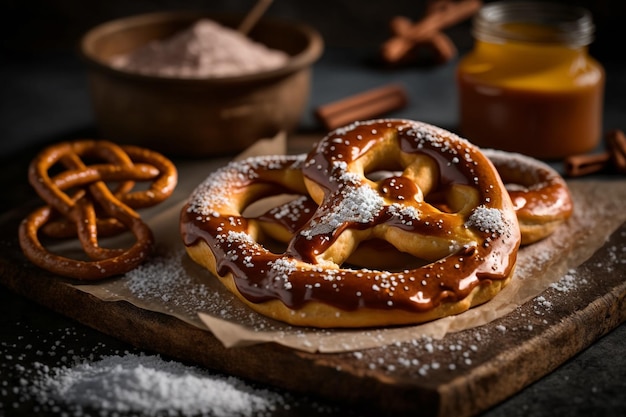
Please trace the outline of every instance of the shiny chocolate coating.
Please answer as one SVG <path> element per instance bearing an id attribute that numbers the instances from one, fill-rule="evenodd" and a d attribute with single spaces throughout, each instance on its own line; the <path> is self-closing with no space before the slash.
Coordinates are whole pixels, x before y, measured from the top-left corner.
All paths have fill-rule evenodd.
<path id="1" fill-rule="evenodd" d="M 190 246 L 203 239 L 215 255 L 218 275 L 232 274 L 238 291 L 253 304 L 277 299 L 295 311 L 312 300 L 346 311 L 353 311 L 363 307 L 382 310 L 427 311 L 443 303 L 462 300 L 481 284 L 508 278 L 515 264 L 520 237 L 517 221 L 510 199 L 493 165 L 475 146 L 445 130 L 414 121 L 389 119 L 357 123 L 331 132 L 307 155 L 266 157 L 234 162 L 210 175 L 194 192 L 181 213 L 181 230 L 184 243 Z M 391 271 L 347 267 L 340 262 L 335 263 L 337 256 L 325 257 L 328 252 L 343 253 L 337 242 L 352 249 L 360 243 L 342 236 L 346 232 L 358 239 L 379 239 L 383 236 L 407 236 L 427 248 L 434 242 L 441 246 L 430 252 L 446 252 L 421 267 Z M 256 241 L 260 222 L 274 221 L 267 213 L 259 218 L 244 217 L 242 213 L 247 205 L 259 198 L 283 193 L 314 196 L 316 206 L 308 202 L 309 212 L 286 221 L 284 216 L 273 217 L 284 227 L 292 228 L 293 236 L 284 253 L 273 253 Z M 477 202 L 470 207 L 464 206 L 453 198 L 462 187 L 471 188 Z M 393 174 L 377 180 L 368 179 L 368 174 L 387 169 Z M 390 241 L 393 246 L 402 247 L 404 242 Z M 312 193 L 311 184 L 318 188 Z"/>

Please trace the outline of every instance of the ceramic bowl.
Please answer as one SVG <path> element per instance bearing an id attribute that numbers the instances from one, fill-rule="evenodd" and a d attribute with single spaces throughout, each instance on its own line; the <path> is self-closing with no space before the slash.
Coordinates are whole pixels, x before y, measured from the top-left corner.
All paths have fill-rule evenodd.
<path id="1" fill-rule="evenodd" d="M 81 40 L 80 48 L 87 65 L 89 87 L 96 122 L 101 138 L 149 147 L 169 155 L 193 156 L 198 157 L 233 153 L 244 149 L 259 139 L 276 135 L 280 131 L 291 132 L 296 128 L 307 106 L 310 94 L 312 66 L 323 52 L 323 40 L 316 30 L 304 24 L 282 20 L 261 19 L 249 34 L 250 38 L 271 48 L 285 51 L 289 56 L 286 65 L 276 69 L 246 75 L 215 78 L 183 78 L 139 74 L 111 66 L 112 57 L 129 52 L 153 40 L 167 38 L 189 27 L 200 18 L 207 18 L 233 28 L 242 20 L 243 16 L 222 16 L 191 12 L 162 12 L 124 18 L 104 23 L 88 31 Z"/>

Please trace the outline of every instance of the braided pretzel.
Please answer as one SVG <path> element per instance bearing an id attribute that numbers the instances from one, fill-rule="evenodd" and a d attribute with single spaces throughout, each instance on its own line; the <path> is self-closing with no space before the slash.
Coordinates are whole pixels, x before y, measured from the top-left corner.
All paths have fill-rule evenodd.
<path id="1" fill-rule="evenodd" d="M 511 279 L 520 241 L 520 233 L 512 203 L 493 165 L 474 145 L 446 131 L 422 123 L 400 120 L 376 120 L 354 124 L 332 132 L 308 155 L 253 158 L 232 163 L 212 174 L 196 188 L 181 213 L 181 233 L 190 257 L 219 277 L 226 287 L 253 309 L 270 317 L 296 325 L 320 327 L 357 327 L 417 323 L 462 312 L 495 296 Z M 263 217 L 244 216 L 243 211 L 256 200 L 281 193 L 312 197 L 318 206 L 289 241 L 285 251 L 270 250 L 259 242 L 267 231 Z M 421 266 L 400 271 L 347 268 L 345 264 L 360 242 L 384 241 L 424 262 Z M 400 175 L 372 181 L 367 175 L 378 170 L 402 171 Z"/>
<path id="2" fill-rule="evenodd" d="M 566 183 L 556 170 L 539 160 L 520 154 L 491 149 L 484 149 L 483 153 L 491 160 L 505 184 L 514 205 L 522 234 L 522 244 L 527 245 L 543 239 L 553 233 L 555 229 L 571 216 L 573 209 L 573 203 Z"/>
<path id="3" fill-rule="evenodd" d="M 67 142 L 48 147 L 34 158 L 29 167 L 29 181 L 39 195 L 48 205 L 37 209 L 21 222 L 19 230 L 19 241 L 25 255 L 35 264 L 56 274 L 83 280 L 95 280 L 123 273 L 137 266 L 145 260 L 151 252 L 154 241 L 151 231 L 134 209 L 152 206 L 166 199 L 174 190 L 177 180 L 176 168 L 167 158 L 153 151 L 133 146 L 119 146 L 107 141 L 83 140 L 85 141 Z M 72 259 L 47 251 L 39 239 L 39 231 L 52 237 L 78 237 L 82 247 L 89 260 Z M 130 231 L 136 240 L 129 249 L 116 248 L 112 249 L 101 247 L 98 241 L 99 236 L 115 234 L 126 230 Z M 152 181 L 148 189 L 132 191 L 136 181 Z M 67 169 L 51 178 L 48 173 L 58 164 Z M 105 163 L 86 165 L 81 158 L 99 160 Z M 118 183 L 113 191 L 109 190 L 107 183 Z M 68 196 L 66 190 L 74 190 L 73 196 Z"/>

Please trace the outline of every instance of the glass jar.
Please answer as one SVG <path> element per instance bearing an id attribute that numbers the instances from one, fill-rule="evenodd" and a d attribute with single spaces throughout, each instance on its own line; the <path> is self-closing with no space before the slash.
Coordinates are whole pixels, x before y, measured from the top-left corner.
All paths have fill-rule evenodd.
<path id="1" fill-rule="evenodd" d="M 483 6 L 473 19 L 472 33 L 475 41 L 474 49 L 460 60 L 456 73 L 460 111 L 460 133 L 477 145 L 522 153 L 544 159 L 554 159 L 593 150 L 599 143 L 602 135 L 602 113 L 605 75 L 603 67 L 588 54 L 588 45 L 593 41 L 594 27 L 591 15 L 586 9 L 556 3 L 510 2 L 495 2 Z"/>

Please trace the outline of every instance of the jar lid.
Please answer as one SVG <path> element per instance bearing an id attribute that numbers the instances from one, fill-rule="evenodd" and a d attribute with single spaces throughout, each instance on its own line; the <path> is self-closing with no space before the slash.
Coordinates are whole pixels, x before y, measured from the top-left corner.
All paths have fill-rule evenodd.
<path id="1" fill-rule="evenodd" d="M 512 41 L 546 43 L 560 43 L 572 46 L 581 46 L 588 45 L 592 42 L 595 28 L 590 12 L 585 8 L 563 4 L 540 2 L 515 1 L 509 2 L 502 1 L 488 4 L 482 7 L 473 19 L 473 34 L 475 38 L 485 41 L 494 42 Z"/>

